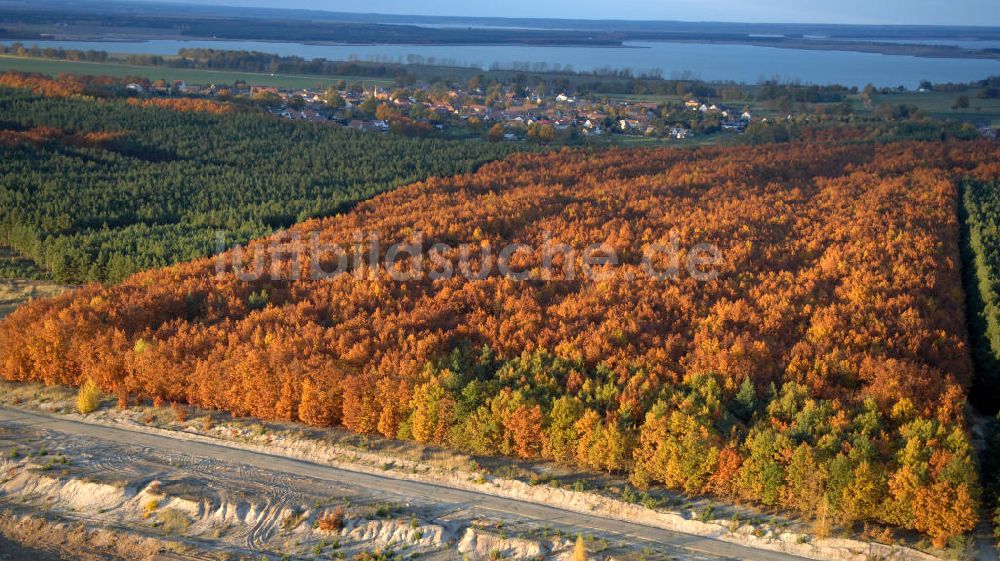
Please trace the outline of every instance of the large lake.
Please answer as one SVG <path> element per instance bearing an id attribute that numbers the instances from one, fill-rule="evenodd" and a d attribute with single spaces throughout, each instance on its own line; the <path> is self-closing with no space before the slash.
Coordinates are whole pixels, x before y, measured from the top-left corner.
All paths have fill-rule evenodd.
<path id="1" fill-rule="evenodd" d="M 662 42 L 630 43 L 624 48 L 512 46 L 436 46 L 383 44 L 375 45 L 325 45 L 255 41 L 171 40 L 153 40 L 140 42 L 62 41 L 22 41 L 27 45 L 131 53 L 174 55 L 181 48 L 245 49 L 310 58 L 374 60 L 386 62 L 420 62 L 488 68 L 495 64 L 505 67 L 520 63 L 568 66 L 577 71 L 607 68 L 631 68 L 635 73 L 659 69 L 664 77 L 692 77 L 710 81 L 729 81 L 753 83 L 772 78 L 815 84 L 837 83 L 862 87 L 869 83 L 879 86 L 904 86 L 914 89 L 923 78 L 936 82 L 966 82 L 1000 74 L 1000 61 L 977 59 L 943 59 L 837 51 L 796 50 L 744 45 L 676 43 Z M 3 40 L 7 45 L 15 41 Z"/>

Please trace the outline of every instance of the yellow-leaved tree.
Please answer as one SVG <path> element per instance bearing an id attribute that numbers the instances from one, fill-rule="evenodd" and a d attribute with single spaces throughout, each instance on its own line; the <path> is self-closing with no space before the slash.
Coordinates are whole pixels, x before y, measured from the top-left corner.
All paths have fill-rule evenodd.
<path id="1" fill-rule="evenodd" d="M 572 554 L 571 561 L 587 561 L 587 553 L 583 536 L 578 534 L 577 540 Z"/>
<path id="2" fill-rule="evenodd" d="M 100 404 L 101 394 L 100 390 L 93 380 L 87 379 L 79 389 L 76 401 L 77 408 L 80 414 L 85 415 L 90 413 L 96 410 Z"/>

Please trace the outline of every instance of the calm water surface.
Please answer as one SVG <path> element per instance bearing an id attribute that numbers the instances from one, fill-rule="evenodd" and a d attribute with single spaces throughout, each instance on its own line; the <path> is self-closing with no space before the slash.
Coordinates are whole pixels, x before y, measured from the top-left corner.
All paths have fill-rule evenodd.
<path id="1" fill-rule="evenodd" d="M 1000 74 L 1000 61 L 975 59 L 943 59 L 835 51 L 816 51 L 740 45 L 673 43 L 664 42 L 630 43 L 624 48 L 589 47 L 483 46 L 365 45 L 324 45 L 257 41 L 169 40 L 152 40 L 139 42 L 63 41 L 41 41 L 23 42 L 27 45 L 117 52 L 170 55 L 182 48 L 209 48 L 258 51 L 311 58 L 392 62 L 423 62 L 431 64 L 452 64 L 488 68 L 493 65 L 552 68 L 557 65 L 583 71 L 607 68 L 628 68 L 637 73 L 656 70 L 668 78 L 691 77 L 712 81 L 729 81 L 753 83 L 771 78 L 814 84 L 836 83 L 861 87 L 871 82 L 877 86 L 904 86 L 915 88 L 923 78 L 936 82 L 965 82 Z"/>

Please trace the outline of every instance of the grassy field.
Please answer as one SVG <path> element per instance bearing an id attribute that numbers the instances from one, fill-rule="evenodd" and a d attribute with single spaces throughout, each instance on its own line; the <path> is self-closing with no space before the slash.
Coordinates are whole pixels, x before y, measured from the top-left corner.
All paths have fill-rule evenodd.
<path id="1" fill-rule="evenodd" d="M 392 79 L 377 79 L 343 76 L 274 75 L 248 72 L 187 69 L 163 67 L 133 66 L 122 63 L 108 62 L 101 63 L 55 60 L 0 55 L 0 71 L 12 70 L 17 71 L 42 73 L 55 76 L 61 73 L 104 75 L 116 77 L 134 76 L 152 79 L 183 80 L 192 84 L 231 84 L 239 80 L 255 85 L 294 89 L 319 86 L 324 88 L 341 80 L 352 82 L 360 81 L 367 85 L 392 83 Z"/>
<path id="2" fill-rule="evenodd" d="M 969 98 L 969 107 L 962 109 L 951 109 L 960 94 L 955 92 L 910 92 L 874 95 L 873 100 L 875 104 L 914 105 L 933 117 L 971 121 L 989 121 L 993 126 L 1000 125 L 1000 98 L 992 99 L 981 99 L 976 96 L 978 90 L 971 90 L 966 94 Z M 748 105 L 756 115 L 763 116 L 779 115 L 775 102 L 758 102 L 724 101 L 723 103 L 739 109 Z M 679 102 L 684 100 L 683 96 L 669 95 L 635 95 L 611 94 L 607 98 L 614 100 L 641 101 L 650 101 L 658 103 Z M 849 96 L 850 102 L 856 111 L 866 112 L 859 95 Z M 825 105 L 836 106 L 832 104 L 810 104 L 815 107 Z"/>
<path id="3" fill-rule="evenodd" d="M 646 147 L 695 147 L 729 143 L 737 136 L 732 133 L 713 133 L 715 134 L 693 136 L 683 140 L 645 137 L 643 136 L 614 136 L 606 143 L 618 146 L 639 148 Z"/>
<path id="4" fill-rule="evenodd" d="M 31 301 L 35 298 L 41 298 L 55 296 L 69 289 L 69 287 L 47 281 L 19 279 L 0 279 L 0 319 L 12 312 L 18 307 Z"/>
<path id="5" fill-rule="evenodd" d="M 653 102 L 661 104 L 671 102 L 676 103 L 685 101 L 685 97 L 678 95 L 656 94 L 605 94 L 609 100 L 628 101 L 634 101 Z M 598 97 L 604 97 L 606 96 L 598 94 Z"/>
<path id="6" fill-rule="evenodd" d="M 969 107 L 964 109 L 951 109 L 960 94 L 955 92 L 907 92 L 873 96 L 873 101 L 877 104 L 883 103 L 913 105 L 934 117 L 958 119 L 968 121 L 989 121 L 994 125 L 1000 124 L 1000 98 L 988 99 L 981 99 L 976 97 L 977 91 L 971 90 L 967 94 L 969 101 Z"/>

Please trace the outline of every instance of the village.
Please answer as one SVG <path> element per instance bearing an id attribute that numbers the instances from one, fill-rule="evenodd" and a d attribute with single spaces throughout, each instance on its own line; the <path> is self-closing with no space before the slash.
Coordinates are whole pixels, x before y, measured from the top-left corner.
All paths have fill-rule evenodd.
<path id="1" fill-rule="evenodd" d="M 692 97 L 664 102 L 608 97 L 578 97 L 564 92 L 550 93 L 530 88 L 496 84 L 484 89 L 473 80 L 467 87 L 449 87 L 425 85 L 398 86 L 340 82 L 326 89 L 312 88 L 291 90 L 237 83 L 232 86 L 194 85 L 179 81 L 169 83 L 159 80 L 148 84 L 132 83 L 127 88 L 135 94 L 198 96 L 252 102 L 281 118 L 347 127 L 362 132 L 385 133 L 391 132 L 407 136 L 435 135 L 458 138 L 481 136 L 491 141 L 531 141 L 544 143 L 592 138 L 631 137 L 678 141 L 721 132 L 742 133 L 756 118 L 749 107 L 731 107 Z"/>

